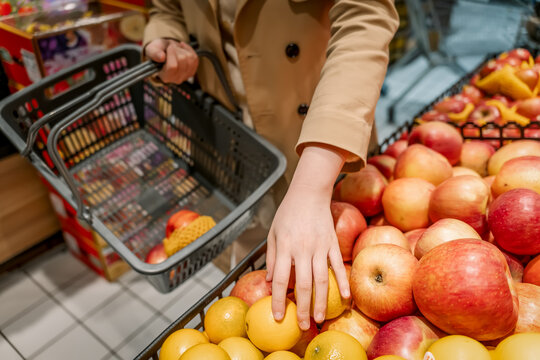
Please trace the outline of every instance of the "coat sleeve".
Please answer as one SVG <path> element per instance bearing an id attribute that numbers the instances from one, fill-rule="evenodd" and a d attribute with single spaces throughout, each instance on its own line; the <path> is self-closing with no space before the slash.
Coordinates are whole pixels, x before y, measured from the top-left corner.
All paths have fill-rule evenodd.
<path id="1" fill-rule="evenodd" d="M 311 143 L 327 144 L 349 152 L 343 171 L 356 171 L 365 164 L 375 109 L 388 64 L 388 46 L 399 24 L 399 18 L 392 0 L 336 0 L 329 13 L 331 28 L 331 35 L 327 50 L 327 57 L 307 115 L 295 150 L 300 154 L 305 146 Z"/>
<path id="2" fill-rule="evenodd" d="M 181 4 L 179 0 L 152 0 L 153 5 L 149 12 L 149 21 L 145 28 L 143 43 L 143 48 L 150 42 L 155 39 L 161 38 L 165 38 L 188 42 L 188 36 Z"/>

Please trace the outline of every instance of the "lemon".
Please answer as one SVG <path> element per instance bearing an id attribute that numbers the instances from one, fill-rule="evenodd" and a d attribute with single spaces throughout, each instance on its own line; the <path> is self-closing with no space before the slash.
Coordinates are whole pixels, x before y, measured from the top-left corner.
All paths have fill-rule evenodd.
<path id="1" fill-rule="evenodd" d="M 228 355 L 226 351 L 217 345 L 208 343 L 204 344 L 199 344 L 192 347 L 187 350 L 178 360 L 231 360 L 230 356 Z"/>
<path id="2" fill-rule="evenodd" d="M 265 356 L 264 360 L 301 360 L 301 358 L 295 354 L 289 351 L 277 351 L 270 354 L 266 357 Z"/>
<path id="3" fill-rule="evenodd" d="M 329 359 L 352 360 L 367 360 L 367 355 L 359 342 L 355 338 L 348 334 L 340 331 L 333 330 L 329 330 L 318 335 L 311 341 L 306 350 L 304 360 L 325 360 Z"/>
<path id="4" fill-rule="evenodd" d="M 218 345 L 224 349 L 228 354 L 232 360 L 263 360 L 263 355 L 248 339 L 241 337 L 229 337 L 229 338 L 222 340 Z"/>
<path id="5" fill-rule="evenodd" d="M 204 324 L 205 330 L 211 343 L 217 344 L 228 337 L 246 337 L 245 324 L 245 319 L 248 308 L 247 304 L 242 300 L 236 297 L 229 296 L 221 299 L 212 304 L 205 315 Z"/>
<path id="6" fill-rule="evenodd" d="M 491 357 L 487 349 L 479 342 L 469 337 L 458 335 L 451 335 L 442 338 L 434 342 L 428 349 L 428 351 L 434 359 L 439 360 L 491 360 Z"/>
<path id="7" fill-rule="evenodd" d="M 174 332 L 166 338 L 160 350 L 159 357 L 160 360 L 177 360 L 188 349 L 195 345 L 209 342 L 207 337 L 199 331 L 192 329 L 182 329 Z"/>
<path id="8" fill-rule="evenodd" d="M 511 335 L 498 344 L 494 353 L 495 354 L 494 359 L 499 360 L 540 360 L 540 333 L 536 332 L 537 333 L 523 333 Z"/>

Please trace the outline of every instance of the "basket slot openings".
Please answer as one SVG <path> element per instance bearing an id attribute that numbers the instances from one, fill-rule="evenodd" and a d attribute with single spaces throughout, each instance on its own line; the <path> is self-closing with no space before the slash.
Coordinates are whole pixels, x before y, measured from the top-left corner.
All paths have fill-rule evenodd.
<path id="1" fill-rule="evenodd" d="M 44 89 L 44 94 L 46 98 L 50 100 L 62 95 L 95 79 L 96 75 L 93 69 L 85 69 L 67 77 Z"/>

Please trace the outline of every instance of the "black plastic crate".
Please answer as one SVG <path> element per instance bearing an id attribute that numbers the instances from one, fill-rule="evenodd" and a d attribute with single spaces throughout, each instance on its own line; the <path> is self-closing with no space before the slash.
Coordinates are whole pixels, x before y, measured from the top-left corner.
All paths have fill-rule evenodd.
<path id="1" fill-rule="evenodd" d="M 169 292 L 214 258 L 244 230 L 252 218 L 260 199 L 285 171 L 285 158 L 277 149 L 247 127 L 231 112 L 194 85 L 167 86 L 155 85 L 149 78 L 159 67 L 151 62 L 140 63 L 140 47 L 125 45 L 47 78 L 11 96 L 0 103 L 0 128 L 13 143 L 19 152 L 26 154 L 45 179 L 78 211 L 78 216 L 85 220 L 134 270 L 142 274 L 161 292 Z M 171 215 L 180 209 L 188 209 L 213 217 L 217 224 L 211 230 L 160 264 L 146 264 L 144 260 L 149 250 L 165 238 L 165 225 Z"/>

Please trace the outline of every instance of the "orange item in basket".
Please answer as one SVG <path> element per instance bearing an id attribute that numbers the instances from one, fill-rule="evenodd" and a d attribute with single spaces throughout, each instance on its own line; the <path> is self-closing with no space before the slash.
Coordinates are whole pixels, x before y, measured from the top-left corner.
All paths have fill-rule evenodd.
<path id="1" fill-rule="evenodd" d="M 200 237 L 216 225 L 215 221 L 209 216 L 200 216 L 184 227 L 174 230 L 171 235 L 163 240 L 163 245 L 168 256 L 172 255 Z"/>

